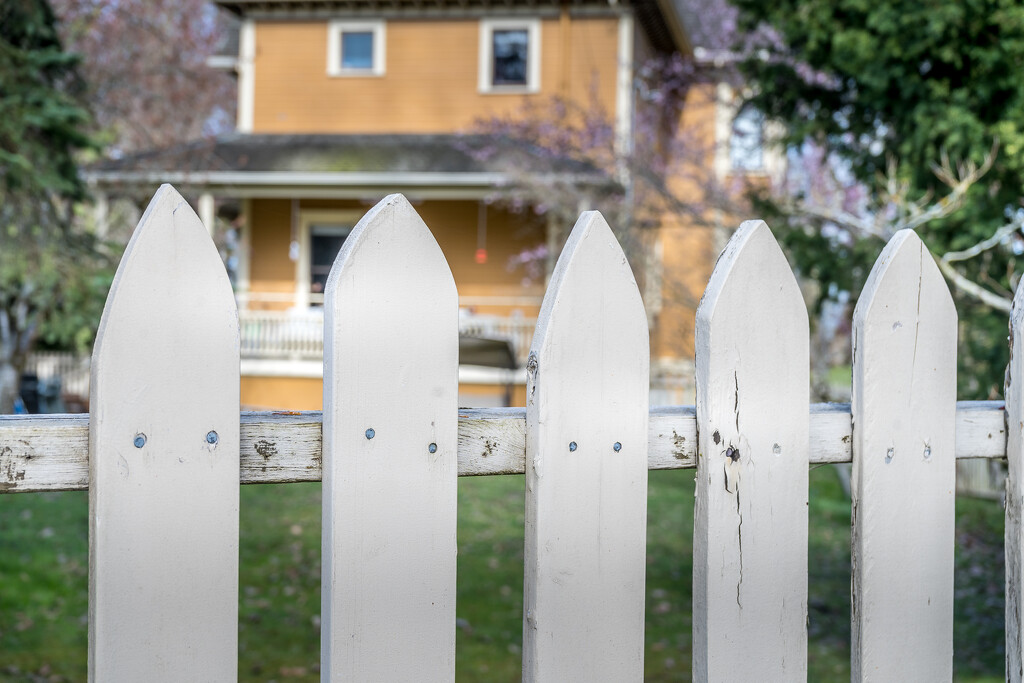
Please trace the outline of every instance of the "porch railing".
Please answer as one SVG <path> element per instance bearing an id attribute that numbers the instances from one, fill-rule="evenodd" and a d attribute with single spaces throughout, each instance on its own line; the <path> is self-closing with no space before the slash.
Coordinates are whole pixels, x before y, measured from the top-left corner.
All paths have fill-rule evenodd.
<path id="1" fill-rule="evenodd" d="M 245 358 L 266 359 L 320 359 L 323 355 L 323 312 L 319 307 L 303 310 L 276 311 L 256 310 L 239 310 L 241 356 Z M 459 330 L 462 335 L 507 341 L 511 344 L 518 365 L 524 365 L 537 319 L 520 316 L 477 315 L 462 309 L 459 318 Z"/>

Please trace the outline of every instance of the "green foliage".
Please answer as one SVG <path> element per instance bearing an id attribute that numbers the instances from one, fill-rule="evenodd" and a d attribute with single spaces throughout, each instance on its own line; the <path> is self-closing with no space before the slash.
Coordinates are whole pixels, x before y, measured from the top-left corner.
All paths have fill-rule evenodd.
<path id="1" fill-rule="evenodd" d="M 83 85 L 77 74 L 77 58 L 63 51 L 55 28 L 55 18 L 48 4 L 42 0 L 13 0 L 0 6 L 0 188 L 6 199 L 22 197 L 82 200 L 86 195 L 84 185 L 78 175 L 74 153 L 91 145 L 84 129 L 90 119 L 75 97 L 82 93 Z M 46 227 L 24 223 L 4 226 L 8 236 L 44 233 Z"/>
<path id="2" fill-rule="evenodd" d="M 0 324 L 0 363 L 18 368 L 38 341 L 51 346 L 85 348 L 91 340 L 113 272 L 112 264 L 96 237 L 75 227 L 74 205 L 88 198 L 86 188 L 78 173 L 76 155 L 95 148 L 85 131 L 90 118 L 77 99 L 85 92 L 77 71 L 77 57 L 64 52 L 56 32 L 54 15 L 45 0 L 14 0 L 0 4 Z M 0 413 L 10 399 L 0 386 Z"/>
<path id="3" fill-rule="evenodd" d="M 0 315 L 7 314 L 22 321 L 15 356 L 37 347 L 85 352 L 89 350 L 115 270 L 110 260 L 97 252 L 91 253 L 75 249 L 64 251 L 65 243 L 58 241 L 33 249 L 24 247 L 0 250 Z"/>
<path id="4" fill-rule="evenodd" d="M 931 170 L 944 155 L 980 165 L 997 139 L 1001 149 L 991 170 L 968 192 L 966 205 L 949 218 L 928 224 L 917 231 L 935 254 L 968 247 L 991 235 L 1021 203 L 1024 180 L 1024 85 L 1019 66 L 1024 63 L 1024 4 L 1016 0 L 954 0 L 950 1 L 878 0 L 782 0 L 770 4 L 754 0 L 736 0 L 743 29 L 769 25 L 779 40 L 768 48 L 769 58 L 750 50 L 741 70 L 754 88 L 749 103 L 785 125 L 785 144 L 794 146 L 810 140 L 848 160 L 855 175 L 871 188 L 891 157 L 899 161 L 899 177 L 910 184 L 912 198 L 931 192 L 940 197 L 944 188 Z M 969 325 L 971 339 L 961 340 L 961 390 L 963 399 L 1001 394 L 1002 369 L 1006 362 L 1005 316 L 957 296 L 960 319 Z M 857 294 L 864 279 L 866 259 L 883 245 L 875 243 L 842 247 L 820 237 L 786 234 L 799 269 L 823 283 L 826 294 L 832 282 Z M 1015 283 L 1013 254 L 1005 247 L 984 258 L 958 265 L 965 276 L 1006 297 Z"/>

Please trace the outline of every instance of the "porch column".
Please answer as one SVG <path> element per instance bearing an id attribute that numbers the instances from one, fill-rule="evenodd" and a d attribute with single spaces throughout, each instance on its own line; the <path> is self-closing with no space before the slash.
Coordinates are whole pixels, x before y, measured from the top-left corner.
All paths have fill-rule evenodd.
<path id="1" fill-rule="evenodd" d="M 107 235 L 109 227 L 109 211 L 108 198 L 106 192 L 94 191 L 95 201 L 93 210 L 94 212 L 95 230 L 96 238 L 105 239 Z"/>
<path id="2" fill-rule="evenodd" d="M 215 232 L 215 204 L 213 195 L 208 192 L 204 192 L 199 196 L 198 203 L 198 214 L 202 223 L 207 229 L 212 237 Z"/>
<path id="3" fill-rule="evenodd" d="M 252 218 L 251 199 L 243 199 L 241 217 L 239 224 L 239 235 L 236 256 L 237 256 L 236 275 L 236 297 L 240 309 L 247 309 L 249 302 L 250 278 L 251 243 L 251 226 L 250 222 Z"/>
<path id="4" fill-rule="evenodd" d="M 553 215 L 553 212 L 548 212 L 547 217 L 545 234 L 547 250 L 545 266 L 545 287 L 547 287 L 556 262 L 561 244 L 559 243 L 560 225 Z"/>

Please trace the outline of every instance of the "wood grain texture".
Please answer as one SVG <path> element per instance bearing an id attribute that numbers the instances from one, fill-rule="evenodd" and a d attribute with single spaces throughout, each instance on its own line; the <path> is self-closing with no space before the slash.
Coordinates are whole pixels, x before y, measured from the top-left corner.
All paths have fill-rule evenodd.
<path id="1" fill-rule="evenodd" d="M 802 296 L 785 257 L 765 223 L 748 220 L 737 230 L 717 263 L 698 311 L 696 341 L 698 457 L 694 531 L 693 602 L 693 679 L 701 681 L 806 681 L 807 562 L 809 413 L 808 317 Z"/>
<path id="2" fill-rule="evenodd" d="M 20 416 L 0 416 L 0 494 L 63 490 L 86 490 L 88 486 L 88 415 Z M 321 481 L 321 413 L 317 411 L 295 412 L 241 412 L 241 484 L 306 482 Z M 458 463 L 460 477 L 524 473 L 526 408 L 462 409 L 458 410 L 459 430 Z M 648 425 L 648 468 L 653 470 L 694 468 L 696 464 L 696 423 L 694 406 L 651 407 Z M 957 403 L 956 424 L 956 458 L 1006 458 L 1005 412 L 1001 401 L 966 401 Z M 849 404 L 813 404 L 810 409 L 810 465 L 852 462 L 852 424 Z"/>
<path id="3" fill-rule="evenodd" d="M 611 230 L 598 212 L 586 212 L 579 218 L 556 265 L 543 303 L 528 362 L 523 677 L 524 682 L 605 681 L 620 683 L 643 680 L 649 355 L 646 315 L 631 270 Z"/>
<path id="4" fill-rule="evenodd" d="M 458 335 L 458 297 L 451 272 L 437 243 L 409 202 L 402 195 L 390 195 L 369 211 L 349 235 L 333 267 L 326 290 L 323 438 L 322 675 L 326 681 L 453 681 L 455 673 Z"/>
<path id="5" fill-rule="evenodd" d="M 854 314 L 853 387 L 854 453 L 852 477 L 853 539 L 852 681 L 950 681 L 952 676 L 955 466 L 955 441 L 957 317 L 949 291 L 929 251 L 911 230 L 896 233 L 879 257 L 865 285 Z"/>
<path id="6" fill-rule="evenodd" d="M 116 274 L 101 321 L 92 359 L 90 434 L 89 680 L 97 681 L 137 681 L 236 680 L 237 672 L 239 441 L 239 342 L 237 313 L 228 276 L 206 229 L 184 199 L 167 184 L 157 191 L 126 249 Z"/>
<path id="7" fill-rule="evenodd" d="M 1018 285 L 1013 302 L 1010 323 L 1010 360 L 1005 382 L 1007 436 L 1006 449 L 1008 461 L 1005 509 L 1005 620 L 1006 658 L 1005 679 L 1013 683 L 1020 683 L 1024 678 L 1024 596 L 1024 460 L 1024 349 L 1024 281 Z"/>

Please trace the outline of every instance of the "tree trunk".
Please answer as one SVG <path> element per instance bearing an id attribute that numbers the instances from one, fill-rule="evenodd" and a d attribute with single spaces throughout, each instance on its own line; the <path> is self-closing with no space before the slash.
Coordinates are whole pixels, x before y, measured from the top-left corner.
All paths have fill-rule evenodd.
<path id="1" fill-rule="evenodd" d="M 14 404 L 19 392 L 19 373 L 15 366 L 11 363 L 6 361 L 0 361 L 0 414 L 10 414 L 14 412 Z"/>

